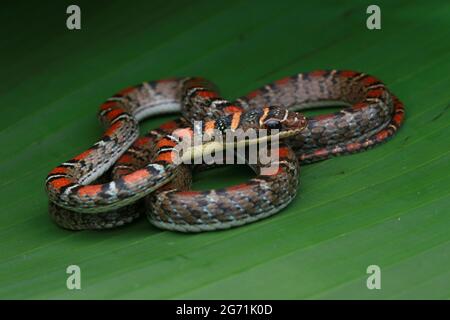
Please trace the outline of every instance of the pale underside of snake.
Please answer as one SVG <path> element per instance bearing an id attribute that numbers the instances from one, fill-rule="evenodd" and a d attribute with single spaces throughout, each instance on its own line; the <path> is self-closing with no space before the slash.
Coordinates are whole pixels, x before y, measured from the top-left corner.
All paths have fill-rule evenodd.
<path id="1" fill-rule="evenodd" d="M 223 229 L 256 221 L 280 211 L 295 197 L 298 181 L 298 163 L 310 163 L 337 155 L 358 152 L 385 141 L 397 131 L 404 119 L 403 105 L 377 78 L 358 72 L 333 70 L 302 73 L 276 81 L 232 102 L 220 98 L 213 84 L 201 78 L 182 78 L 148 82 L 121 91 L 103 104 L 99 114 L 101 120 L 108 128 L 101 140 L 88 150 L 52 170 L 45 181 L 50 201 L 50 214 L 57 224 L 69 230 L 114 228 L 132 221 L 142 212 L 142 200 L 145 196 L 146 212 L 151 223 L 165 229 L 189 232 Z M 191 167 L 173 164 L 170 159 L 174 148 L 181 138 L 173 135 L 173 131 L 195 120 L 204 120 L 205 128 L 234 129 L 247 126 L 277 128 L 288 137 L 279 149 L 279 172 L 269 175 L 261 175 L 261 165 L 252 166 L 258 176 L 246 183 L 228 188 L 198 192 L 189 190 L 191 179 Z M 138 139 L 138 122 L 147 117 L 168 112 L 182 112 L 183 119 L 168 123 L 144 137 Z M 293 111 L 337 105 L 344 106 L 339 112 L 307 118 L 306 128 L 303 117 Z M 112 181 L 91 184 L 115 164 Z M 188 126 L 182 132 L 193 132 Z"/>

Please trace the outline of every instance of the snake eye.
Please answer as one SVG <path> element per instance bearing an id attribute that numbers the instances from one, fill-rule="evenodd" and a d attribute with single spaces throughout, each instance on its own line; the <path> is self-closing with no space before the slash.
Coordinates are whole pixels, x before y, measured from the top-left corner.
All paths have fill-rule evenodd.
<path id="1" fill-rule="evenodd" d="M 270 119 L 266 121 L 265 122 L 264 124 L 266 128 L 272 130 L 276 129 L 280 130 L 282 126 L 280 121 L 275 119 Z"/>

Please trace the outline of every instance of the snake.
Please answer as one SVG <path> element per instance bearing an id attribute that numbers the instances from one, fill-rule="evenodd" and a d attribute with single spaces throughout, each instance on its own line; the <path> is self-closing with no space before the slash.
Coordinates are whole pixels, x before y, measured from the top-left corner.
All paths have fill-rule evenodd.
<path id="1" fill-rule="evenodd" d="M 60 227 L 74 230 L 111 228 L 131 222 L 139 216 L 141 203 L 146 202 L 149 221 L 160 228 L 185 232 L 205 231 L 230 228 L 262 219 L 278 212 L 294 198 L 298 181 L 298 163 L 311 163 L 339 155 L 363 151 L 383 142 L 395 134 L 404 121 L 404 106 L 378 78 L 357 71 L 319 70 L 314 72 L 301 73 L 275 81 L 231 102 L 220 97 L 215 85 L 202 78 L 177 78 L 148 82 L 122 90 L 100 106 L 99 118 L 107 128 L 102 138 L 89 149 L 52 170 L 46 178 L 46 188 L 50 203 L 49 209 L 50 215 Z M 258 166 L 253 166 L 258 176 L 245 183 L 227 188 L 201 191 L 189 190 L 191 169 L 183 165 L 174 165 L 171 160 L 174 148 L 180 140 L 172 131 L 192 134 L 192 127 L 187 126 L 180 131 L 180 121 L 170 122 L 142 138 L 138 138 L 139 133 L 138 122 L 150 116 L 169 112 L 181 112 L 183 121 L 204 120 L 203 132 L 215 128 L 221 130 L 252 126 L 256 128 L 266 127 L 279 129 L 286 141 L 278 151 L 280 168 L 274 175 L 258 175 Z M 339 105 L 343 108 L 337 112 L 305 118 L 296 111 Z M 116 163 L 113 180 L 102 183 L 93 183 Z M 202 144 L 200 152 L 206 148 Z M 149 163 L 153 153 L 155 158 Z"/>

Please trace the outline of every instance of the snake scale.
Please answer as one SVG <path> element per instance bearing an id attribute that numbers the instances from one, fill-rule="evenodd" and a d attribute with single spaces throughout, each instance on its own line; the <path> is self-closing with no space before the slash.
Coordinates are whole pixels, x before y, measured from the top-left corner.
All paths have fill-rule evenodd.
<path id="1" fill-rule="evenodd" d="M 339 155 L 353 153 L 368 149 L 387 140 L 398 130 L 404 119 L 404 106 L 376 77 L 353 71 L 319 70 L 280 79 L 233 101 L 223 100 L 214 84 L 202 78 L 187 77 L 148 82 L 122 90 L 100 106 L 99 118 L 107 128 L 101 139 L 86 151 L 54 168 L 46 178 L 46 190 L 50 200 L 49 209 L 50 216 L 61 227 L 74 230 L 112 228 L 131 222 L 144 211 L 152 224 L 160 228 L 185 232 L 194 232 L 224 229 L 245 224 L 273 215 L 289 204 L 297 192 L 299 164 L 311 163 Z M 278 170 L 270 174 L 263 174 L 264 165 L 260 163 L 249 165 L 256 173 L 256 177 L 243 184 L 226 188 L 203 191 L 190 190 L 193 170 L 205 168 L 204 166 L 177 164 L 173 162 L 175 147 L 184 139 L 193 135 L 192 123 L 196 120 L 203 120 L 202 133 L 213 129 L 223 132 L 240 128 L 268 129 L 276 132 L 283 141 L 278 148 L 272 151 L 278 154 Z M 150 116 L 181 111 L 182 118 L 167 123 L 139 138 L 138 122 Z M 340 111 L 306 118 L 297 111 L 336 105 L 343 106 Z M 207 143 L 194 150 L 203 153 Z"/>

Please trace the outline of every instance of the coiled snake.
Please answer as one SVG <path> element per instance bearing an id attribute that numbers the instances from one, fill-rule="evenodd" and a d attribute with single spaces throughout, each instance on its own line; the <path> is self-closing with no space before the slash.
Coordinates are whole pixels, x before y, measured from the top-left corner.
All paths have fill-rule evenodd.
<path id="1" fill-rule="evenodd" d="M 252 222 L 277 213 L 295 197 L 298 183 L 299 163 L 310 163 L 338 155 L 362 151 L 387 140 L 398 130 L 404 119 L 404 105 L 375 77 L 358 72 L 333 70 L 302 73 L 276 81 L 231 102 L 220 97 L 215 86 L 203 78 L 181 78 L 155 81 L 124 89 L 100 106 L 99 118 L 107 128 L 102 138 L 89 149 L 52 170 L 46 178 L 46 189 L 50 200 L 49 211 L 55 222 L 62 227 L 73 230 L 113 228 L 132 221 L 139 216 L 144 207 L 150 222 L 160 228 L 188 232 L 204 231 L 229 228 Z M 250 165 L 258 175 L 246 183 L 228 188 L 203 191 L 189 191 L 193 166 L 179 165 L 173 162 L 176 146 L 187 137 L 193 137 L 193 120 L 203 120 L 203 133 L 216 129 L 223 132 L 240 128 L 270 129 L 286 142 L 271 152 L 278 152 L 278 171 L 264 175 L 262 164 Z M 138 139 L 138 122 L 149 116 L 181 111 L 183 118 L 166 124 Z M 344 106 L 343 110 L 333 113 L 306 118 L 295 111 L 337 104 Z M 102 183 L 106 172 L 113 166 L 113 179 Z M 203 155 L 208 143 L 192 150 Z M 246 143 L 259 143 L 258 139 Z"/>

